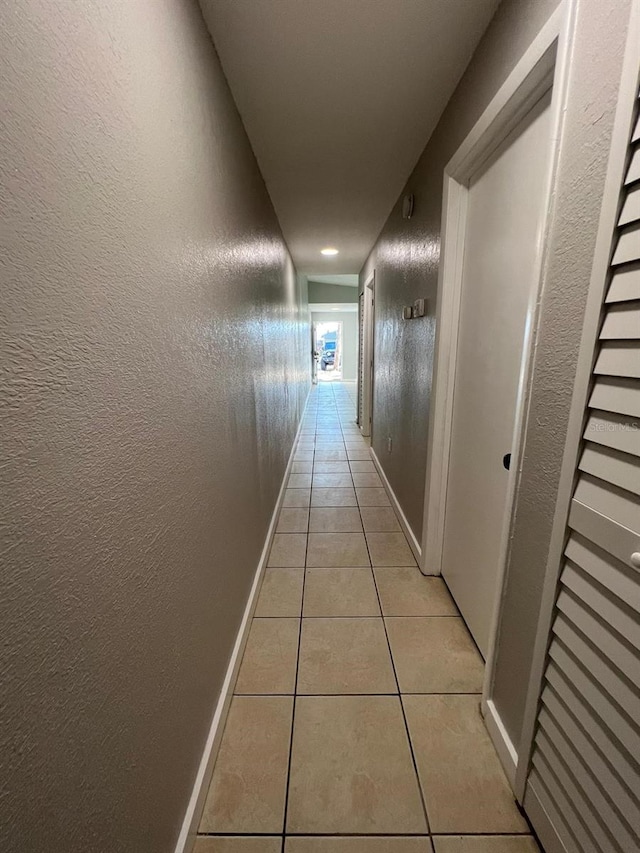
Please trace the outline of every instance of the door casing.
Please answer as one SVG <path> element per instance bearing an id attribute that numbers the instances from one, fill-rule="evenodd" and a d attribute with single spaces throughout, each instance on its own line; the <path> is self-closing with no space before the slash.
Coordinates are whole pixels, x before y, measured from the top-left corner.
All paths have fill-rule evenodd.
<path id="1" fill-rule="evenodd" d="M 362 329 L 363 339 L 362 346 L 359 346 L 359 356 L 360 362 L 358 374 L 361 385 L 358 390 L 360 404 L 359 408 L 359 428 L 362 435 L 368 437 L 372 435 L 373 413 L 373 381 L 374 339 L 375 327 L 374 323 L 375 309 L 375 270 L 367 279 L 361 292 L 363 309 L 363 316 Z M 360 411 L 362 411 L 362 419 L 360 419 Z"/>
<path id="2" fill-rule="evenodd" d="M 468 189 L 469 181 L 547 90 L 552 89 L 551 114 L 551 149 L 545 189 L 543 237 L 538 248 L 529 308 L 529 319 L 521 363 L 513 451 L 509 478 L 494 607 L 485 672 L 482 706 L 488 728 L 512 786 L 515 782 L 518 754 L 496 712 L 491 698 L 497 627 L 519 478 L 526 423 L 526 414 L 535 340 L 539 321 L 537 306 L 544 279 L 548 227 L 552 210 L 575 15 L 576 0 L 562 0 L 444 169 L 441 260 L 439 272 L 436 323 L 437 332 L 432 397 L 429 418 L 421 570 L 426 575 L 441 575 L 453 407 Z"/>

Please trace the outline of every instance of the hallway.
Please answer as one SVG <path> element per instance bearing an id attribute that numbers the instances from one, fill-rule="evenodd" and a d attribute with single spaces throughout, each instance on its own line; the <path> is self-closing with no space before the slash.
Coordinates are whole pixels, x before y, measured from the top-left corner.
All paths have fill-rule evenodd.
<path id="1" fill-rule="evenodd" d="M 355 386 L 334 382 L 314 387 L 306 410 L 278 524 L 200 826 L 195 853 L 499 853 L 533 853 L 538 849 L 515 803 L 481 719 L 479 710 L 483 663 L 441 578 L 425 578 L 419 571 L 370 456 L 368 447 L 354 423 Z"/>

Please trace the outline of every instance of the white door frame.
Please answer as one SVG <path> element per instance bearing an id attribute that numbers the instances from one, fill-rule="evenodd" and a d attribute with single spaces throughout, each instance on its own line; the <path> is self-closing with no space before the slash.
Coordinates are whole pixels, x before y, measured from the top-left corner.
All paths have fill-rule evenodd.
<path id="1" fill-rule="evenodd" d="M 366 279 L 363 290 L 364 295 L 363 304 L 364 312 L 362 328 L 363 332 L 363 344 L 361 350 L 364 361 L 361 372 L 359 369 L 358 375 L 363 377 L 362 387 L 360 391 L 362 398 L 362 411 L 364 415 L 364 422 L 359 424 L 359 428 L 362 435 L 369 437 L 372 431 L 373 399 L 373 360 L 374 354 L 373 347 L 374 331 L 375 271 Z"/>
<path id="2" fill-rule="evenodd" d="M 519 479 L 534 347 L 538 323 L 539 298 L 543 286 L 547 235 L 552 209 L 563 120 L 576 0 L 562 0 L 445 168 L 444 174 L 441 259 L 439 272 L 436 325 L 437 333 L 432 400 L 430 411 L 421 569 L 424 574 L 439 575 L 442 569 L 446 504 L 461 293 L 469 180 L 544 94 L 552 87 L 550 157 L 544 196 L 544 223 L 536 257 L 535 282 L 529 301 L 518 390 L 514 439 L 496 587 L 496 596 L 485 673 L 483 704 L 488 726 L 510 780 L 514 783 L 517 756 L 493 708 L 491 697 L 496 634 L 518 483 Z"/>

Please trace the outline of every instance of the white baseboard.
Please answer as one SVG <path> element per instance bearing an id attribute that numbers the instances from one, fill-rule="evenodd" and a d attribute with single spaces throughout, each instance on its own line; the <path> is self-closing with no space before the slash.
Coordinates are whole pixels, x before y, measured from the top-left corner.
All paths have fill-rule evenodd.
<path id="1" fill-rule="evenodd" d="M 491 739 L 502 765 L 510 785 L 515 791 L 516 775 L 518 760 L 518 754 L 499 715 L 492 699 L 482 700 L 482 711 L 485 723 Z"/>
<path id="2" fill-rule="evenodd" d="M 422 553 L 421 547 L 410 526 L 394 492 L 388 480 L 380 462 L 372 448 L 370 448 L 371 457 L 383 483 L 385 489 L 393 506 L 409 544 L 419 566 L 421 565 Z"/>
<path id="3" fill-rule="evenodd" d="M 249 632 L 270 550 L 294 457 L 299 435 L 309 399 L 307 395 L 290 455 L 270 523 L 264 545 L 224 680 L 217 703 L 189 802 L 175 849 L 175 853 L 191 853 L 194 846 L 198 828 L 212 776 L 215 760 L 222 735 Z"/>

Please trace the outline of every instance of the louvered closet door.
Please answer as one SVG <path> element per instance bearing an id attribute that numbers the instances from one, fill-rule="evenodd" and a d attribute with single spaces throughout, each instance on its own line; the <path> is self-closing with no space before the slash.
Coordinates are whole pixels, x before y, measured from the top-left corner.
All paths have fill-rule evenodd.
<path id="1" fill-rule="evenodd" d="M 594 366 L 566 545 L 525 804 L 532 791 L 555 826 L 559 839 L 568 853 L 634 853 L 640 850 L 640 121 L 638 117 L 630 146 L 629 164 L 622 192 L 620 213 Z"/>

